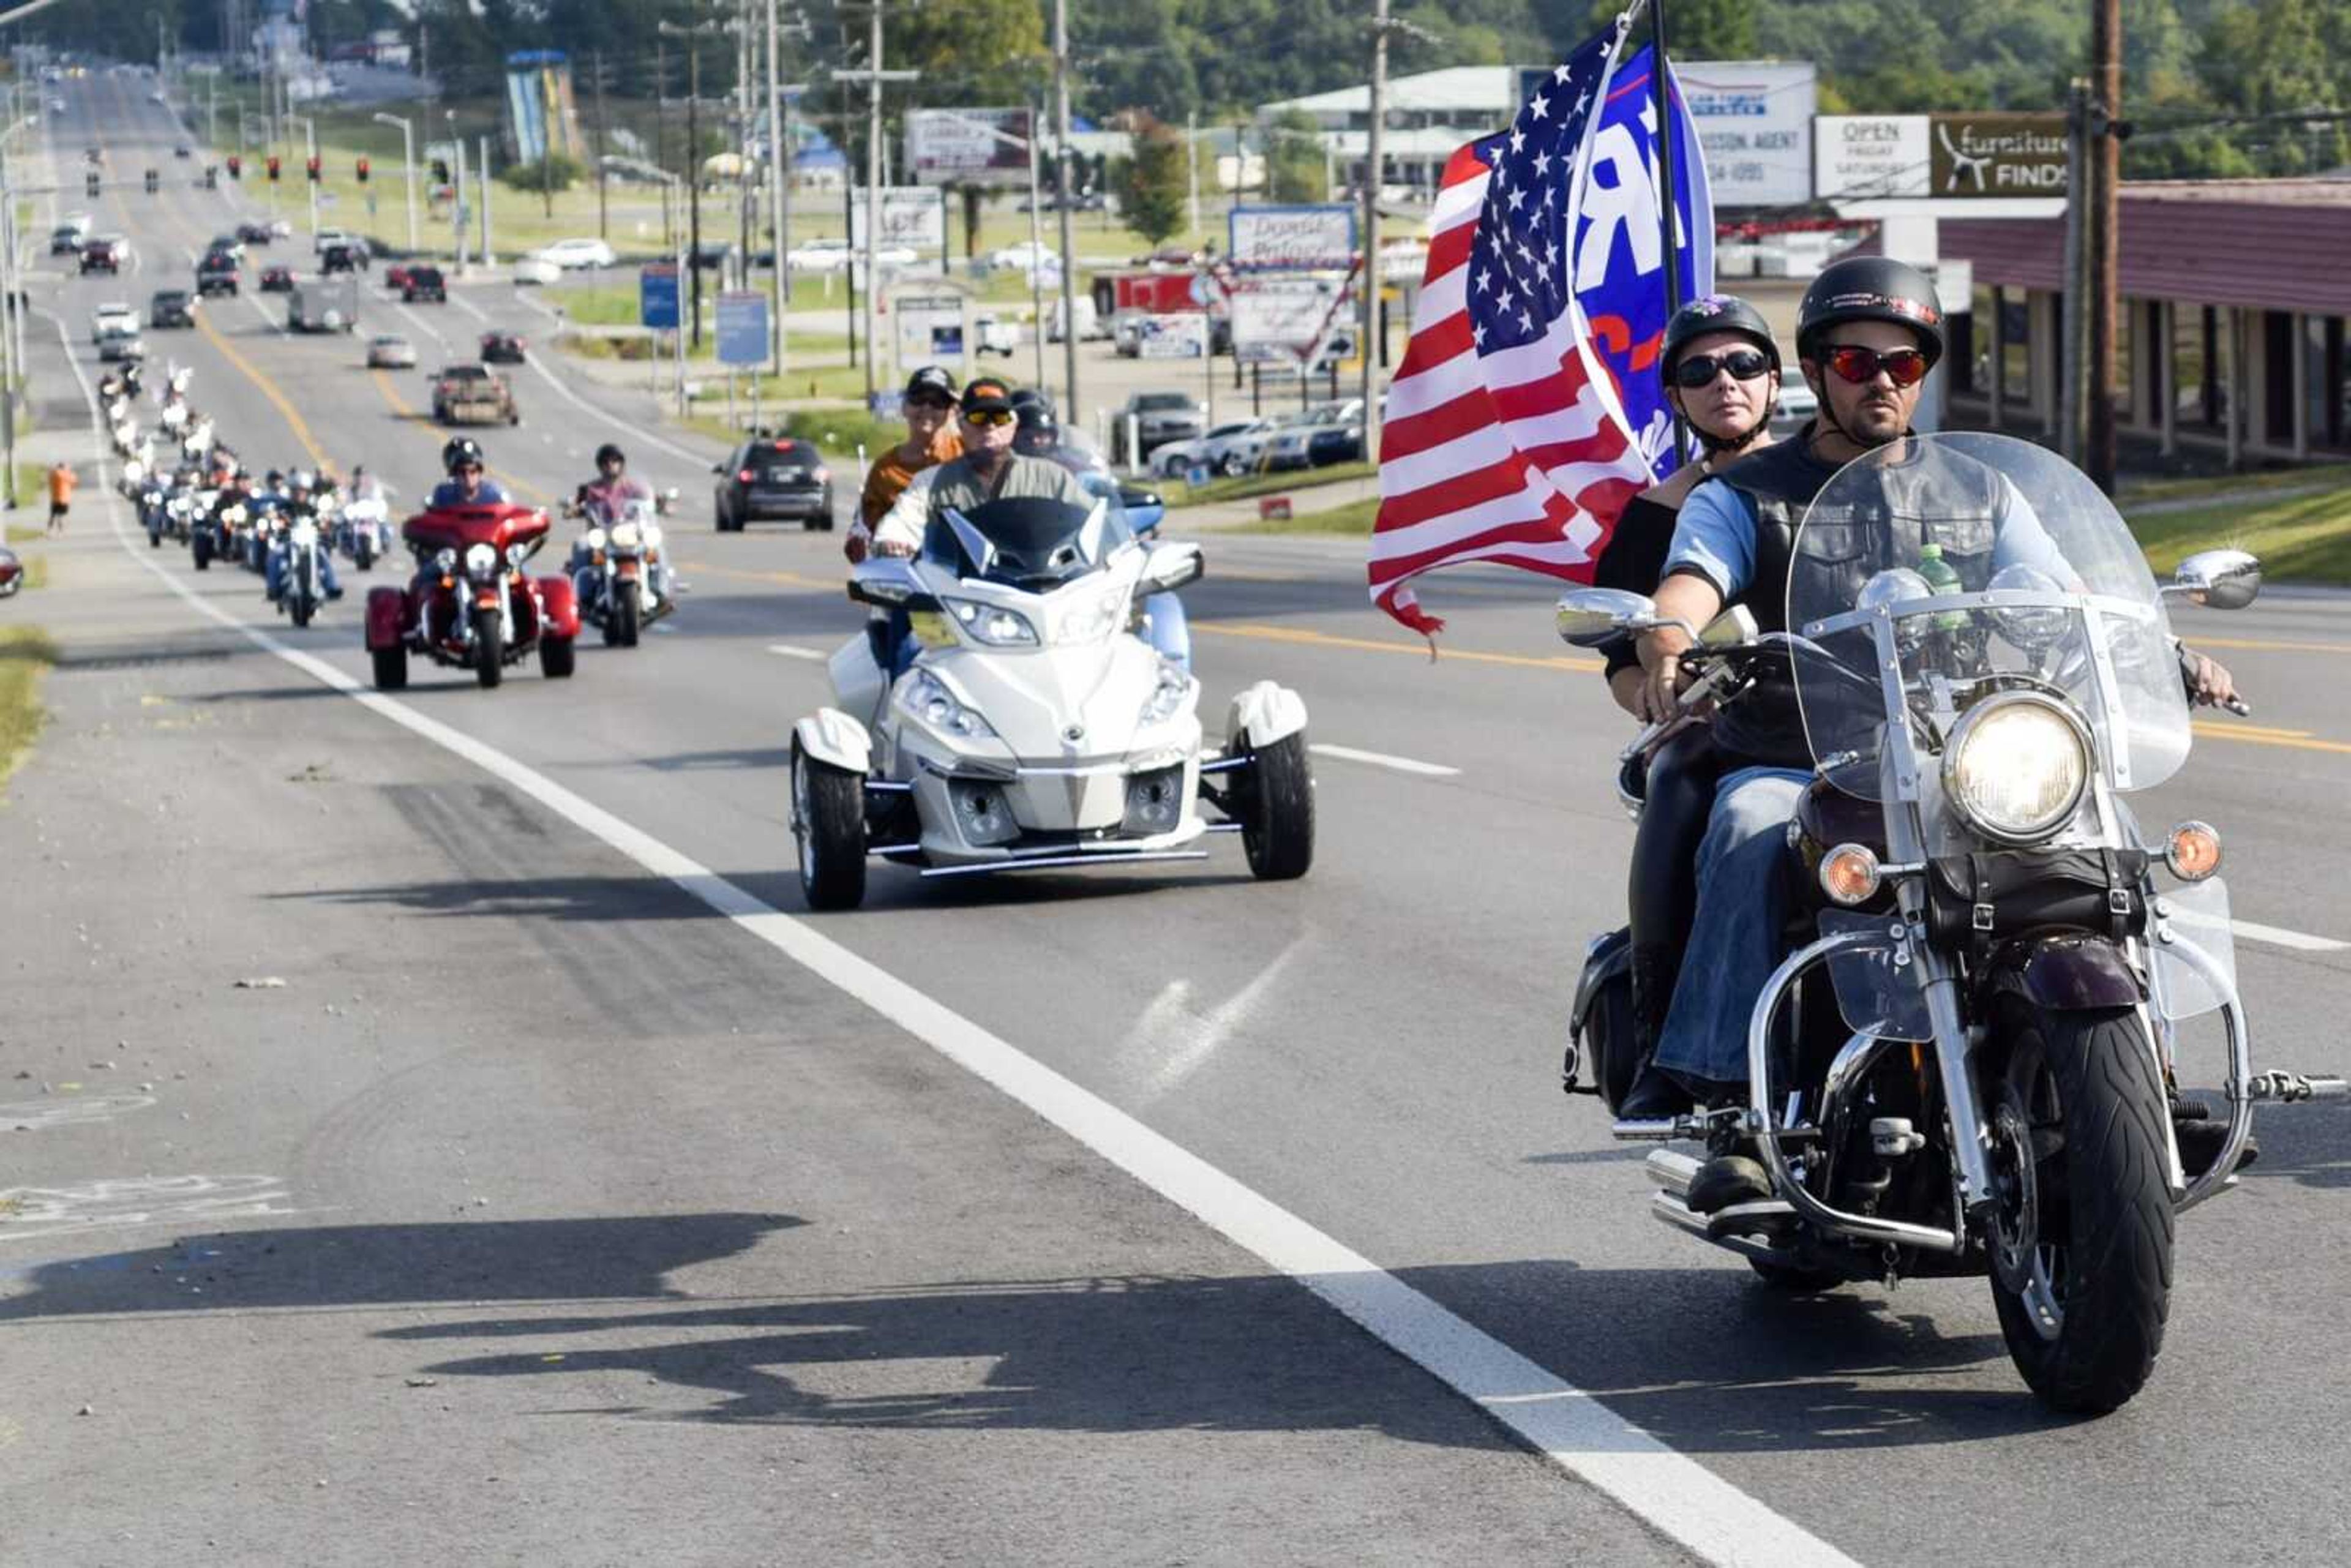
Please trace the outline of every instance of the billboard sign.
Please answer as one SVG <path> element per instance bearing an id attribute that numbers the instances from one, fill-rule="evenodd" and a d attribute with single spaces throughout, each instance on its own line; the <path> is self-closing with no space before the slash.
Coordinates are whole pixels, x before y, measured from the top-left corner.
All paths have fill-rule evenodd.
<path id="1" fill-rule="evenodd" d="M 1932 194 L 1940 198 L 2062 197 L 2068 192 L 2065 120 L 2063 114 L 1938 113 L 1931 116 L 1930 178 Z"/>
<path id="2" fill-rule="evenodd" d="M 550 152 L 577 160 L 585 157 L 585 146 L 578 122 L 570 70 L 566 55 L 558 49 L 515 52 L 507 57 L 506 79 L 510 135 L 519 162 L 535 164 Z"/>
<path id="3" fill-rule="evenodd" d="M 732 366 L 765 364 L 768 358 L 769 341 L 768 295 L 758 291 L 726 291 L 718 295 L 716 311 L 716 356 L 719 362 Z"/>
<path id="4" fill-rule="evenodd" d="M 1343 203 L 1292 205 L 1237 205 L 1229 214 L 1228 253 L 1232 265 L 1242 271 L 1309 270 L 1345 270 L 1353 265 L 1356 239 L 1354 206 Z"/>
<path id="5" fill-rule="evenodd" d="M 901 368 L 937 364 L 952 368 L 961 365 L 967 358 L 970 340 L 967 301 L 962 295 L 947 294 L 894 296 L 890 308 L 895 319 L 897 355 Z"/>
<path id="6" fill-rule="evenodd" d="M 1229 297 L 1230 326 L 1236 357 L 1243 362 L 1293 360 L 1313 353 L 1337 318 L 1344 297 L 1341 291 L 1312 281 L 1259 279 L 1234 288 Z"/>
<path id="7" fill-rule="evenodd" d="M 1838 116 L 1817 116 L 1814 127 L 1815 194 L 1820 201 L 1847 202 L 1898 198 L 1924 198 L 1930 194 L 1931 138 L 1928 115 Z"/>
<path id="8" fill-rule="evenodd" d="M 881 229 L 878 245 L 903 246 L 920 251 L 944 251 L 946 245 L 946 214 L 944 192 L 935 187 L 919 186 L 884 187 L 881 192 Z M 851 200 L 852 242 L 861 263 L 868 223 L 868 202 L 864 189 L 854 191 Z"/>
<path id="9" fill-rule="evenodd" d="M 1809 63 L 1676 61 L 1673 68 L 1704 149 L 1710 191 L 1716 208 L 1801 205 L 1812 200 L 1813 173 L 1813 134 L 1817 95 L 1815 68 Z"/>
<path id="10" fill-rule="evenodd" d="M 679 272 L 674 262 L 645 265 L 640 270 L 640 320 L 643 327 L 654 329 L 676 329 L 681 322 Z"/>
<path id="11" fill-rule="evenodd" d="M 1209 320 L 1204 312 L 1188 312 L 1180 314 L 1155 314 L 1143 317 L 1135 326 L 1138 357 L 1144 360 L 1204 360 L 1208 353 Z"/>
<path id="12" fill-rule="evenodd" d="M 1026 142 L 1034 133 L 1029 109 L 911 110 L 905 116 L 905 166 L 921 183 L 1026 183 L 1030 159 Z"/>

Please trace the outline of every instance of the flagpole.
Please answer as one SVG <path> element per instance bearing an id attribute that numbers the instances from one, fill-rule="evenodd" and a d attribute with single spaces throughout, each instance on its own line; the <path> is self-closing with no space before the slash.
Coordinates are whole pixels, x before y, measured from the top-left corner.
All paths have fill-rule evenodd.
<path id="1" fill-rule="evenodd" d="M 1684 302 L 1678 263 L 1677 204 L 1675 160 L 1678 141 L 1671 110 L 1664 0 L 1648 0 L 1652 53 L 1652 95 L 1659 141 L 1658 183 L 1667 312 L 1668 320 Z M 1674 416 L 1674 466 L 1679 467 L 1687 447 L 1687 430 L 1679 412 Z"/>

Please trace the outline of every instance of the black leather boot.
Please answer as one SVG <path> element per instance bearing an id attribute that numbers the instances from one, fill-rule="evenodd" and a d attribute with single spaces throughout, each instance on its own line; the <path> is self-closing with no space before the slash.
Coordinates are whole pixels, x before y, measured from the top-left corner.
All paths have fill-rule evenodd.
<path id="1" fill-rule="evenodd" d="M 1677 956 L 1669 949 L 1635 945 L 1629 955 L 1635 1030 L 1639 1066 L 1615 1113 L 1620 1120 L 1666 1120 L 1691 1109 L 1691 1094 L 1672 1076 L 1654 1064 L 1654 1056 L 1660 1040 L 1677 973 Z"/>

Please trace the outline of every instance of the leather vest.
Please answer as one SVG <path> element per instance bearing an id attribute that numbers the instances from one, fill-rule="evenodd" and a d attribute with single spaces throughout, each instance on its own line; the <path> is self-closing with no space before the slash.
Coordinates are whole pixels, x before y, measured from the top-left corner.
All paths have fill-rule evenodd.
<path id="1" fill-rule="evenodd" d="M 1750 498 L 1756 508 L 1754 570 L 1748 586 L 1733 601 L 1747 605 L 1763 632 L 1784 631 L 1791 597 L 1808 606 L 1850 608 L 1870 578 L 1896 560 L 1917 561 L 1921 545 L 1938 544 L 1966 591 L 1980 591 L 1991 576 L 1999 522 L 2006 505 L 2006 483 L 1993 469 L 1933 444 L 1919 445 L 1911 459 L 1886 466 L 1874 485 L 1847 486 L 1827 508 L 1814 505 L 1820 491 L 1837 470 L 1813 459 L 1802 436 L 1744 459 L 1719 477 Z M 1797 704 L 1792 664 L 1771 660 L 1759 671 L 1754 689 L 1725 708 L 1716 723 L 1718 745 L 1758 763 L 1809 769 L 1813 763 Z"/>

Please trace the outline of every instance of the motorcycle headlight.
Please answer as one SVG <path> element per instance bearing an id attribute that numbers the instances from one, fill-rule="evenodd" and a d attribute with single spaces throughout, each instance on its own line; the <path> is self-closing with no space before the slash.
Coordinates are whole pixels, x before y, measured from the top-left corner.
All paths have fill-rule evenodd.
<path id="1" fill-rule="evenodd" d="M 969 738 L 990 737 L 996 733 L 983 716 L 959 701 L 942 682 L 926 671 L 918 669 L 910 675 L 903 689 L 899 703 L 907 712 L 935 729 Z"/>
<path id="2" fill-rule="evenodd" d="M 2038 695 L 2011 692 L 1980 702 L 1959 719 L 1943 758 L 1942 777 L 1948 797 L 1962 819 L 1987 836 L 2008 843 L 2032 843 L 2050 838 L 2074 818 L 2086 788 L 2092 763 L 2091 740 L 2082 722 L 2062 705 Z"/>
<path id="3" fill-rule="evenodd" d="M 443 548 L 436 552 L 433 559 L 433 564 L 435 570 L 444 575 L 453 574 L 458 565 L 458 558 L 454 549 Z"/>
<path id="4" fill-rule="evenodd" d="M 610 530 L 608 536 L 611 546 L 620 549 L 635 549 L 641 542 L 641 530 L 635 523 L 622 522 L 614 525 Z"/>
<path id="5" fill-rule="evenodd" d="M 517 543 L 509 546 L 507 551 L 507 559 L 510 567 L 518 570 L 528 558 L 530 552 L 529 546 L 526 543 Z"/>
<path id="6" fill-rule="evenodd" d="M 233 526 L 242 524 L 246 520 L 248 514 L 246 508 L 242 506 L 232 506 L 225 510 L 223 516 L 225 521 Z"/>
<path id="7" fill-rule="evenodd" d="M 943 607 L 953 616 L 956 628 L 975 641 L 991 646 L 1036 646 L 1040 641 L 1035 627 L 1026 617 L 1011 610 L 966 600 L 949 598 L 941 600 Z"/>
<path id="8" fill-rule="evenodd" d="M 315 525 L 308 520 L 296 523 L 289 533 L 293 544 L 298 547 L 306 547 L 316 545 L 318 530 Z"/>
<path id="9" fill-rule="evenodd" d="M 643 543 L 649 549 L 656 548 L 663 542 L 664 531 L 657 524 L 646 523 L 642 526 L 640 532 Z"/>
<path id="10" fill-rule="evenodd" d="M 1124 623 L 1130 598 L 1123 588 L 1082 600 L 1061 616 L 1056 641 L 1066 643 L 1090 643 L 1103 641 Z"/>
<path id="11" fill-rule="evenodd" d="M 583 538 L 583 542 L 590 551 L 604 549 L 607 540 L 607 536 L 604 529 L 598 527 L 589 528 Z"/>
<path id="12" fill-rule="evenodd" d="M 493 574 L 498 570 L 498 556 L 495 547 L 486 542 L 477 542 L 468 547 L 465 553 L 464 559 L 468 576 L 478 578 Z"/>
<path id="13" fill-rule="evenodd" d="M 1145 727 L 1166 721 L 1180 710 L 1196 688 L 1196 684 L 1187 673 L 1173 662 L 1163 660 L 1160 664 L 1156 684 L 1152 694 L 1144 702 L 1138 716 L 1138 724 Z"/>

